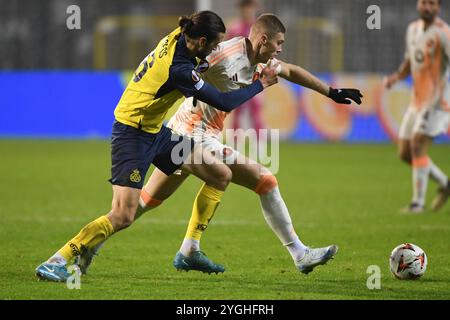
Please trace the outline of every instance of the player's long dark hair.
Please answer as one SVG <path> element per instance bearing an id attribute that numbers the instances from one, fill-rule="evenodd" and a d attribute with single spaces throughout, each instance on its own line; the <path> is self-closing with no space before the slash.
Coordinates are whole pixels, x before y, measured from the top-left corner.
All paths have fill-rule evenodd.
<path id="1" fill-rule="evenodd" d="M 226 31 L 225 25 L 220 16 L 215 13 L 211 11 L 201 11 L 188 16 L 181 16 L 179 19 L 179 26 L 181 27 L 184 34 L 193 39 L 197 39 L 201 37 L 205 37 L 209 42 L 215 40 L 218 36 L 219 33 L 225 33 Z"/>

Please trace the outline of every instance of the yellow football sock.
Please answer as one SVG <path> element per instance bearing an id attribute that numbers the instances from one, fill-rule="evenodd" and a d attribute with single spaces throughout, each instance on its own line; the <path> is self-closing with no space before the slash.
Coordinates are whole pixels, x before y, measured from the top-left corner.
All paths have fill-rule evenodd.
<path id="1" fill-rule="evenodd" d="M 110 236 L 114 233 L 113 227 L 109 219 L 105 216 L 102 216 L 86 225 L 76 236 L 64 245 L 58 252 L 62 256 L 69 262 L 72 258 L 80 254 L 80 249 L 84 246 L 90 248 L 94 248 L 98 244 L 106 240 Z"/>
<path id="2" fill-rule="evenodd" d="M 193 206 L 191 218 L 189 224 L 185 238 L 189 239 L 200 240 L 203 231 L 206 229 L 209 222 L 212 218 L 220 202 L 220 200 L 224 192 L 216 189 L 208 185 L 204 184 L 197 195 Z"/>

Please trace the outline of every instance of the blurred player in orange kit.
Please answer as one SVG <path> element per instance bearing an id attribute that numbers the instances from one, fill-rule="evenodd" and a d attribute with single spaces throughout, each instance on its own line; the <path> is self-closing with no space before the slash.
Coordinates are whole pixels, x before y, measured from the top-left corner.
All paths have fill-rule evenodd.
<path id="1" fill-rule="evenodd" d="M 434 138 L 447 132 L 450 119 L 450 93 L 448 84 L 450 53 L 450 27 L 437 16 L 440 10 L 441 0 L 417 0 L 417 8 L 420 18 L 412 22 L 408 27 L 406 37 L 406 49 L 404 61 L 397 71 L 384 79 L 385 87 L 389 89 L 398 81 L 405 78 L 411 74 L 413 81 L 413 90 L 410 105 L 404 116 L 399 132 L 399 153 L 402 160 L 412 166 L 413 194 L 412 201 L 406 208 L 402 209 L 402 213 L 424 213 L 427 187 L 429 177 L 439 184 L 438 192 L 431 205 L 432 210 L 436 211 L 444 205 L 450 195 L 450 182 L 447 175 L 438 167 L 434 164 L 428 154 L 428 150 Z"/>

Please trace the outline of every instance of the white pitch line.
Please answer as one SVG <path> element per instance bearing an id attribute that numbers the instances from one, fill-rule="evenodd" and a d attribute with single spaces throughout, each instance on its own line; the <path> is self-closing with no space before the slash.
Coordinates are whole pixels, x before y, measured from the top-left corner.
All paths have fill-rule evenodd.
<path id="1" fill-rule="evenodd" d="M 33 217 L 25 214 L 18 217 L 4 217 L 2 224 L 6 225 L 9 223 L 19 222 L 32 223 L 72 223 L 85 224 L 92 220 L 88 218 L 85 219 L 80 217 L 73 218 L 69 216 L 67 217 L 56 217 L 52 218 L 46 217 Z M 260 220 L 236 219 L 230 220 L 225 219 L 221 220 L 218 216 L 218 219 L 212 220 L 211 224 L 217 226 L 268 226 L 264 220 L 262 216 Z M 165 218 L 154 218 L 149 216 L 145 216 L 134 223 L 142 224 L 157 225 L 182 225 L 187 226 L 189 220 L 189 216 L 184 219 L 171 219 L 169 215 Z M 428 225 L 420 224 L 416 227 L 421 230 L 441 230 L 445 231 L 450 230 L 450 225 Z M 293 223 L 297 228 L 310 229 L 318 228 L 318 225 L 314 223 L 303 223 Z M 384 229 L 399 229 L 399 225 L 386 224 L 381 227 Z M 348 226 L 344 224 L 339 226 L 335 225 L 333 226 L 343 229 L 348 228 Z M 92 219 L 96 219 L 93 216 Z"/>
<path id="2" fill-rule="evenodd" d="M 89 219 L 66 217 L 45 218 L 41 217 L 36 217 L 22 216 L 15 218 L 11 219 L 11 217 L 7 218 L 8 222 L 18 222 L 51 223 L 88 223 Z M 174 219 L 142 218 L 138 220 L 135 223 L 144 224 L 167 225 L 186 225 L 189 223 L 189 219 Z M 214 220 L 211 222 L 215 225 L 253 225 L 257 226 L 261 225 L 265 225 L 265 222 L 263 220 L 259 222 L 258 221 L 242 220 Z"/>

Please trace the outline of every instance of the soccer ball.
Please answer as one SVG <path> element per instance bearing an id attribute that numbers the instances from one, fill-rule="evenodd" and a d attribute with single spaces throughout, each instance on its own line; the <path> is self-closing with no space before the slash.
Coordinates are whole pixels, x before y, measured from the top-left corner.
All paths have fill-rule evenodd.
<path id="1" fill-rule="evenodd" d="M 425 273 L 427 265 L 427 257 L 425 253 L 421 248 L 416 245 L 410 243 L 406 243 L 398 246 L 394 248 L 390 256 L 390 270 L 395 277 L 402 280 L 414 279 L 418 279 Z"/>

